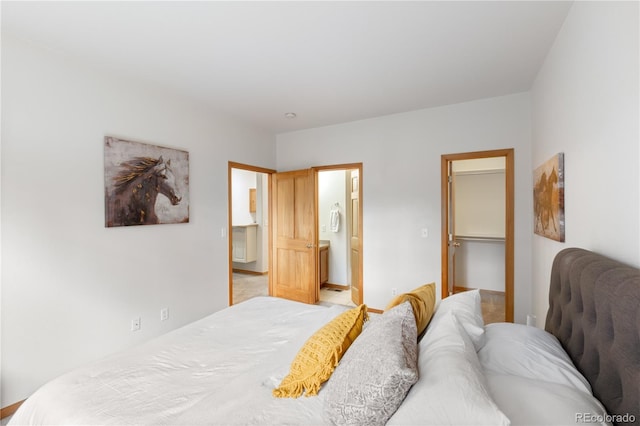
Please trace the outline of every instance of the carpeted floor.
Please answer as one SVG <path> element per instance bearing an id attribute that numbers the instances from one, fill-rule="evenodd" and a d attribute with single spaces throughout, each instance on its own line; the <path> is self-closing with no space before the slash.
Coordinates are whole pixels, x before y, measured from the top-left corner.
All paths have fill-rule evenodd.
<path id="1" fill-rule="evenodd" d="M 236 304 L 251 298 L 258 296 L 268 296 L 268 275 L 257 275 L 237 273 L 233 272 L 233 302 Z"/>
<path id="2" fill-rule="evenodd" d="M 235 304 L 253 297 L 260 296 L 268 296 L 268 275 L 257 275 L 238 273 L 234 272 L 233 277 L 233 300 Z M 350 291 L 346 290 L 344 291 L 322 288 L 320 292 L 320 300 L 319 304 L 338 304 L 350 306 L 355 306 L 351 301 Z"/>
<path id="3" fill-rule="evenodd" d="M 482 313 L 485 324 L 505 321 L 505 300 L 504 293 L 492 292 L 487 291 L 480 289 Z"/>
<path id="4" fill-rule="evenodd" d="M 233 298 L 234 304 L 258 296 L 268 296 L 268 275 L 255 275 L 239 273 L 234 273 Z M 505 317 L 505 310 L 504 293 L 490 292 L 481 290 L 483 318 L 486 324 L 497 322 L 503 322 Z M 320 300 L 319 304 L 338 304 L 350 306 L 355 306 L 351 300 L 350 291 L 346 290 L 342 291 L 326 288 L 322 288 L 320 292 Z"/>

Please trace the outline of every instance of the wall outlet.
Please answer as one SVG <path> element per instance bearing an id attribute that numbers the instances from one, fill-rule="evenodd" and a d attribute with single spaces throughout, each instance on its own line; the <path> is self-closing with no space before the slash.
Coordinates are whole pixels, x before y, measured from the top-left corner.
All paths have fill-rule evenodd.
<path id="1" fill-rule="evenodd" d="M 166 321 L 169 317 L 169 312 L 168 308 L 162 308 L 160 314 L 160 320 L 162 321 Z"/>
<path id="2" fill-rule="evenodd" d="M 140 330 L 141 324 L 141 319 L 142 318 L 138 317 L 131 320 L 131 331 L 136 331 Z"/>
<path id="3" fill-rule="evenodd" d="M 397 294 L 397 288 L 393 287 L 391 290 L 391 294 L 392 296 L 396 296 Z"/>

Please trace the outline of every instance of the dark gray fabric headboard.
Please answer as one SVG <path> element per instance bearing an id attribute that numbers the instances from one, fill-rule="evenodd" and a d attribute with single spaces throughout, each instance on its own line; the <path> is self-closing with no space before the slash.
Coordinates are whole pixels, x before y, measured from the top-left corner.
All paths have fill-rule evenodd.
<path id="1" fill-rule="evenodd" d="M 618 419 L 614 416 L 633 415 L 636 421 L 632 424 L 640 424 L 640 270 L 583 249 L 571 248 L 558 253 L 553 263 L 550 282 L 549 309 L 544 328 L 558 338 L 576 366 L 591 384 L 594 394 L 603 404 L 616 423 Z"/>

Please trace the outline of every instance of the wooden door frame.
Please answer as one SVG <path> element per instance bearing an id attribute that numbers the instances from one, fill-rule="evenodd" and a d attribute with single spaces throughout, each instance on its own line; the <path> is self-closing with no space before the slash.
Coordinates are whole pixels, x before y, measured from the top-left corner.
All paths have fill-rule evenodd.
<path id="1" fill-rule="evenodd" d="M 364 299 L 363 276 L 363 197 L 363 163 L 350 163 L 346 164 L 319 166 L 312 167 L 316 175 L 316 205 L 318 205 L 318 172 L 321 171 L 352 170 L 357 169 L 359 172 L 359 187 L 358 192 L 359 196 L 358 229 L 358 233 L 360 241 L 360 261 L 358 267 L 358 285 L 360 290 L 359 297 L 359 301 L 358 305 L 362 304 Z M 319 251 L 318 251 L 316 260 L 319 265 Z M 314 243 L 318 246 L 318 240 Z M 318 227 L 318 222 L 316 224 L 316 230 Z M 317 214 L 316 216 L 316 222 L 317 222 Z"/>
<path id="2" fill-rule="evenodd" d="M 454 161 L 498 157 L 505 157 L 505 321 L 513 323 L 514 317 L 514 199 L 514 148 L 505 149 L 441 155 L 441 280 L 442 299 L 448 296 L 448 270 L 449 266 L 448 251 L 449 208 L 448 203 L 448 164 Z"/>
<path id="3" fill-rule="evenodd" d="M 228 249 L 228 302 L 229 306 L 233 305 L 233 279 L 232 228 L 232 169 L 239 169 L 259 173 L 263 173 L 267 175 L 269 192 L 268 197 L 268 211 L 269 225 L 268 229 L 269 233 L 269 255 L 268 264 L 271 268 L 271 242 L 272 238 L 271 227 L 271 175 L 276 172 L 275 170 L 229 161 L 228 164 L 228 223 L 227 227 Z M 271 293 L 271 274 L 269 274 L 269 290 Z"/>

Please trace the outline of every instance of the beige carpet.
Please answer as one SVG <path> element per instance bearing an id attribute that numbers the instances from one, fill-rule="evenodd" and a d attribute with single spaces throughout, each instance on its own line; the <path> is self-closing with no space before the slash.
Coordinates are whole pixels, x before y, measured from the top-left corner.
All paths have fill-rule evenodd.
<path id="1" fill-rule="evenodd" d="M 256 296 L 268 296 L 268 275 L 257 275 L 238 273 L 233 273 L 233 300 L 234 304 L 238 303 Z M 350 291 L 346 290 L 342 291 L 325 288 L 322 288 L 320 292 L 320 302 L 317 304 L 325 305 L 338 304 L 350 306 L 356 306 L 351 302 Z"/>
<path id="2" fill-rule="evenodd" d="M 481 297 L 481 302 L 483 318 L 486 325 L 487 324 L 497 322 L 505 322 L 505 298 L 504 293 L 485 291 L 481 289 L 480 291 Z"/>
<path id="3" fill-rule="evenodd" d="M 261 296 L 268 296 L 268 275 L 256 275 L 237 273 L 233 272 L 233 303 L 236 304 L 254 297 Z"/>
<path id="4" fill-rule="evenodd" d="M 239 273 L 233 273 L 233 298 L 234 304 L 238 303 L 256 296 L 268 296 L 268 275 L 255 275 Z M 505 310 L 504 293 L 500 294 L 495 292 L 487 292 L 481 290 L 482 308 L 484 320 L 486 324 L 494 322 L 503 322 L 505 317 Z M 326 305 L 337 304 L 351 306 L 355 306 L 351 300 L 350 291 L 346 290 L 342 291 L 326 288 L 322 288 L 320 292 L 320 302 L 317 304 Z"/>

